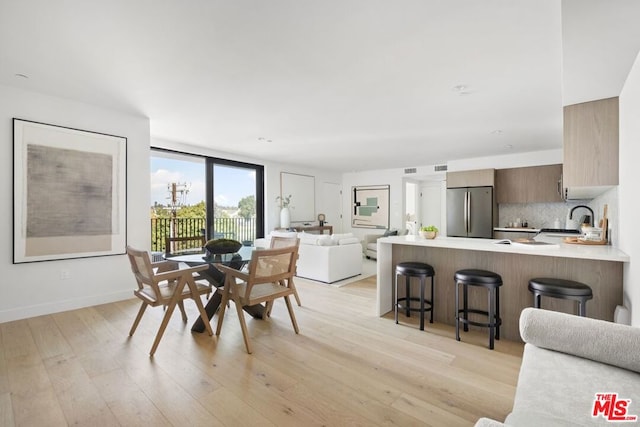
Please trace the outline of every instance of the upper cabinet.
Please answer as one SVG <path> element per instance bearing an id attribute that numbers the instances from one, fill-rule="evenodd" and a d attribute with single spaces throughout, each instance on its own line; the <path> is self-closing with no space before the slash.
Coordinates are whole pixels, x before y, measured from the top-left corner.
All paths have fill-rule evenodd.
<path id="1" fill-rule="evenodd" d="M 451 172 L 447 172 L 446 177 L 447 188 L 471 187 L 486 186 L 494 186 L 495 182 L 495 169 L 478 169 L 480 170 L 475 170 Z"/>
<path id="2" fill-rule="evenodd" d="M 496 170 L 496 197 L 497 203 L 538 203 L 559 202 L 563 201 L 561 188 L 562 164 L 549 165 L 501 169 Z"/>
<path id="3" fill-rule="evenodd" d="M 563 184 L 566 199 L 587 199 L 595 197 L 613 186 L 618 185 L 619 117 L 618 97 L 605 99 L 577 104 L 564 107 L 564 136 L 563 141 L 564 149 Z"/>

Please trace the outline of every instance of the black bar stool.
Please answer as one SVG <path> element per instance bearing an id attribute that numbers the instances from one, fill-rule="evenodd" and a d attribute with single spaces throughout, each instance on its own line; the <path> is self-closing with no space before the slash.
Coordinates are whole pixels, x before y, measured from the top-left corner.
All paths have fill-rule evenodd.
<path id="1" fill-rule="evenodd" d="M 424 330 L 424 315 L 425 311 L 430 311 L 430 323 L 433 323 L 434 280 L 435 271 L 431 265 L 420 262 L 402 262 L 397 264 L 396 268 L 395 289 L 395 323 L 398 324 L 398 312 L 399 308 L 404 309 L 407 317 L 410 317 L 410 311 L 420 311 L 420 330 Z M 420 297 L 411 297 L 410 286 L 410 278 L 415 277 L 420 278 Z M 405 276 L 405 297 L 398 299 L 398 275 Z M 431 292 L 430 299 L 425 299 L 425 286 L 427 277 L 431 277 Z M 411 307 L 411 301 L 416 301 L 420 303 L 420 307 Z M 425 303 L 429 305 L 425 308 Z"/>
<path id="2" fill-rule="evenodd" d="M 586 317 L 586 302 L 593 298 L 592 289 L 587 285 L 583 283 L 566 279 L 550 278 L 534 278 L 529 281 L 528 289 L 534 294 L 534 308 L 541 308 L 541 296 L 553 297 L 554 298 L 574 300 L 578 302 L 579 310 L 579 316 Z"/>
<path id="3" fill-rule="evenodd" d="M 456 340 L 460 341 L 459 325 L 463 322 L 464 331 L 468 331 L 468 324 L 489 328 L 489 348 L 494 350 L 494 338 L 499 341 L 500 335 L 499 333 L 501 322 L 499 307 L 499 289 L 502 285 L 502 279 L 500 275 L 490 271 L 475 269 L 466 269 L 455 272 L 454 279 L 456 283 L 455 296 L 456 300 L 455 304 L 456 324 Z M 488 311 L 473 309 L 468 307 L 468 286 L 475 286 L 487 288 L 489 292 L 488 299 Z M 487 316 L 488 322 L 478 322 L 469 320 L 468 315 L 470 313 L 480 314 Z M 463 288 L 463 308 L 459 309 L 459 288 L 460 284 Z"/>

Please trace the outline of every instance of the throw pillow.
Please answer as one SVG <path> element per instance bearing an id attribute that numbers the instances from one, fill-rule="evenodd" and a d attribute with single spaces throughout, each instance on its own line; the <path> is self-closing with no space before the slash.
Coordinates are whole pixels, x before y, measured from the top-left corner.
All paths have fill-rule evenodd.
<path id="1" fill-rule="evenodd" d="M 321 236 L 317 238 L 316 244 L 319 246 L 332 246 L 338 243 L 334 242 L 330 235 L 321 235 Z"/>
<path id="2" fill-rule="evenodd" d="M 388 229 L 384 231 L 383 237 L 394 236 L 398 235 L 398 230 L 396 229 Z"/>
<path id="3" fill-rule="evenodd" d="M 360 240 L 356 237 L 346 237 L 348 238 L 343 238 L 338 241 L 338 245 L 359 244 L 360 242 Z"/>
<path id="4" fill-rule="evenodd" d="M 300 244 L 309 245 L 315 245 L 317 244 L 318 236 L 316 235 L 308 234 L 304 233 L 300 238 Z"/>

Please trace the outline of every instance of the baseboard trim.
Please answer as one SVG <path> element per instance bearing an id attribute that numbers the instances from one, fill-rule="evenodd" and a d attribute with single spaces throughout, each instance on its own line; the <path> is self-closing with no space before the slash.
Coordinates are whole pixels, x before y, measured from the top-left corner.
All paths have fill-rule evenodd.
<path id="1" fill-rule="evenodd" d="M 131 290 L 126 290 L 113 293 L 79 298 L 62 301 L 57 301 L 49 303 L 26 306 L 0 311 L 0 323 L 2 323 L 39 316 L 51 314 L 113 302 L 124 300 L 132 298 L 132 294 Z"/>

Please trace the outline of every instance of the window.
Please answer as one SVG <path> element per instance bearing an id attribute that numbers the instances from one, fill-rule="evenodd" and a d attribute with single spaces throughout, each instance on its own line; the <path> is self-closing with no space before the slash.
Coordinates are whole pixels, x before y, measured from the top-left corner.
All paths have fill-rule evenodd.
<path id="1" fill-rule="evenodd" d="M 152 251 L 162 252 L 165 248 L 165 236 L 181 237 L 194 236 L 204 234 L 208 239 L 224 237 L 244 242 L 253 242 L 255 238 L 264 236 L 263 179 L 263 166 L 157 149 L 152 149 L 150 162 L 151 196 L 151 223 Z"/>

